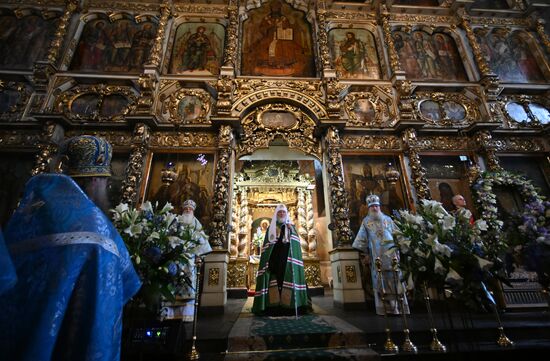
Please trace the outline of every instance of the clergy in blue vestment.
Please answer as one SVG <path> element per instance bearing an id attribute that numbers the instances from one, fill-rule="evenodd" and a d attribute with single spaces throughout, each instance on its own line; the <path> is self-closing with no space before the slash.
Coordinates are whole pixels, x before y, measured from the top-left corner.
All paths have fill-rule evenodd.
<path id="1" fill-rule="evenodd" d="M 5 245 L 2 233 L 0 229 L 0 295 L 1 295 L 15 284 L 17 279 L 13 263 Z"/>
<path id="2" fill-rule="evenodd" d="M 392 264 L 392 259 L 399 256 L 393 242 L 393 234 L 395 226 L 392 219 L 380 211 L 380 200 L 378 196 L 374 195 L 369 195 L 366 199 L 368 207 L 368 214 L 363 220 L 352 247 L 357 249 L 363 253 L 365 258 L 370 265 L 372 284 L 374 293 L 376 313 L 380 315 L 389 314 L 400 314 L 399 298 L 395 296 L 403 293 L 405 313 L 409 313 L 408 305 L 403 285 L 400 279 L 394 279 L 394 274 Z M 381 262 L 381 277 L 378 275 L 375 263 L 376 258 L 380 258 Z M 382 303 L 380 295 L 384 291 L 386 303 Z"/>
<path id="3" fill-rule="evenodd" d="M 31 178 L 27 184 L 20 204 L 7 225 L 4 234 L 7 246 L 15 266 L 18 279 L 17 285 L 0 297 L 0 354 L 4 360 L 44 361 L 49 360 L 87 360 L 112 361 L 120 359 L 120 352 L 123 306 L 139 289 L 140 283 L 122 239 L 106 215 L 91 199 L 107 205 L 101 198 L 105 196 L 106 177 L 110 176 L 111 147 L 104 139 L 88 136 L 80 136 L 68 140 L 64 149 L 69 161 L 68 173 L 73 177 L 80 178 L 81 187 L 69 176 L 58 174 L 43 174 Z"/>

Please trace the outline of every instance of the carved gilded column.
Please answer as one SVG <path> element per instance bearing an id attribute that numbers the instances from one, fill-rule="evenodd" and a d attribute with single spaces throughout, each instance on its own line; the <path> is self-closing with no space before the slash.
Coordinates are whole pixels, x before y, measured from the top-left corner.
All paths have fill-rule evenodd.
<path id="1" fill-rule="evenodd" d="M 352 239 L 349 216 L 349 208 L 347 192 L 344 186 L 342 158 L 339 149 L 342 145 L 337 129 L 333 127 L 329 127 L 326 138 L 328 147 L 328 153 L 327 170 L 329 178 L 330 199 L 332 220 L 331 230 L 335 231 L 338 247 L 350 247 L 352 243 Z"/>
<path id="2" fill-rule="evenodd" d="M 307 237 L 308 248 L 307 252 L 311 258 L 311 256 L 316 256 L 316 251 L 317 247 L 314 220 L 314 214 L 312 198 L 312 191 L 307 189 L 306 194 L 306 201 L 307 223 Z"/>
<path id="3" fill-rule="evenodd" d="M 32 176 L 43 173 L 47 173 L 51 171 L 50 164 L 57 155 L 59 150 L 59 144 L 62 140 L 64 135 L 64 130 L 62 126 L 48 120 L 43 127 L 43 133 L 39 145 L 38 144 L 39 151 L 36 156 L 35 164 L 31 172 Z"/>
<path id="4" fill-rule="evenodd" d="M 236 189 L 234 189 L 232 200 L 232 211 L 231 224 L 230 241 L 230 245 L 229 249 L 230 251 L 230 258 L 237 258 L 238 254 L 238 250 L 239 218 L 239 212 L 240 208 L 237 201 L 238 193 Z"/>
<path id="5" fill-rule="evenodd" d="M 412 128 L 408 128 L 403 133 L 402 137 L 404 145 L 405 151 L 409 159 L 409 163 L 413 180 L 413 184 L 415 188 L 418 200 L 425 199 L 431 199 L 430 191 L 428 186 L 428 182 L 426 176 L 426 169 L 421 164 L 417 148 L 418 148 L 418 141 L 416 135 L 416 131 Z"/>
<path id="6" fill-rule="evenodd" d="M 238 258 L 246 257 L 246 251 L 249 238 L 249 223 L 248 196 L 246 187 L 242 187 L 240 197 L 240 217 L 238 239 Z"/>
<path id="7" fill-rule="evenodd" d="M 299 187 L 297 190 L 298 195 L 297 196 L 297 202 L 298 224 L 298 231 L 300 238 L 301 249 L 303 254 L 307 254 L 308 250 L 307 235 L 306 210 L 305 193 L 305 189 Z"/>
<path id="8" fill-rule="evenodd" d="M 546 49 L 547 52 L 550 56 L 550 39 L 546 33 L 545 30 L 544 25 L 544 21 L 541 19 L 537 19 L 535 22 L 535 28 Z"/>
<path id="9" fill-rule="evenodd" d="M 232 152 L 233 132 L 231 126 L 227 125 L 220 126 L 218 148 L 218 156 L 216 168 L 215 185 L 213 199 L 213 210 L 212 233 L 210 236 L 210 243 L 213 248 L 220 250 L 225 248 L 228 234 L 228 211 L 230 179 L 230 165 Z"/>
<path id="10" fill-rule="evenodd" d="M 398 55 L 395 46 L 393 39 L 392 34 L 391 28 L 389 20 L 390 16 L 389 12 L 386 9 L 382 14 L 382 27 L 385 41 L 387 45 L 388 52 L 390 64 L 390 68 L 393 74 L 403 71 L 400 64 Z"/>
<path id="11" fill-rule="evenodd" d="M 473 52 L 474 56 L 477 66 L 480 71 L 482 77 L 494 75 L 489 66 L 482 52 L 479 44 L 474 33 L 469 21 L 470 17 L 466 15 L 462 15 L 461 20 L 461 25 L 465 32 Z"/>
<path id="12" fill-rule="evenodd" d="M 497 171 L 502 169 L 498 158 L 496 154 L 496 147 L 492 139 L 492 136 L 490 132 L 486 130 L 476 132 L 475 137 L 475 141 L 479 146 L 479 150 L 484 156 L 487 163 L 487 169 L 491 171 Z"/>
<path id="13" fill-rule="evenodd" d="M 228 25 L 226 31 L 226 40 L 224 52 L 224 56 L 223 65 L 226 67 L 230 67 L 235 68 L 237 61 L 238 34 L 238 8 L 236 0 L 230 0 L 228 8 Z"/>
<path id="14" fill-rule="evenodd" d="M 122 202 L 133 204 L 137 201 L 138 195 L 138 190 L 143 177 L 145 161 L 149 145 L 150 133 L 149 126 L 143 123 L 137 123 L 134 128 L 134 132 L 132 140 L 132 150 L 130 156 L 128 165 L 126 169 L 126 175 L 122 185 Z"/>
<path id="15" fill-rule="evenodd" d="M 163 4 L 161 7 L 161 14 L 156 34 L 153 45 L 150 52 L 148 61 L 147 65 L 157 68 L 160 66 L 161 61 L 163 52 L 162 51 L 163 44 L 165 37 L 166 30 L 169 16 L 170 16 L 170 10 L 167 5 Z"/>
<path id="16" fill-rule="evenodd" d="M 318 29 L 317 34 L 317 38 L 319 46 L 320 57 L 321 61 L 322 69 L 328 69 L 332 68 L 330 59 L 330 55 L 328 43 L 327 29 L 326 18 L 326 9 L 318 9 L 317 12 Z"/>
<path id="17" fill-rule="evenodd" d="M 62 16 L 59 21 L 59 24 L 54 35 L 49 48 L 47 56 L 47 60 L 52 64 L 56 64 L 58 60 L 61 50 L 63 42 L 65 36 L 67 31 L 67 27 L 69 26 L 71 17 L 78 7 L 78 1 L 72 0 L 68 0 L 65 9 Z"/>

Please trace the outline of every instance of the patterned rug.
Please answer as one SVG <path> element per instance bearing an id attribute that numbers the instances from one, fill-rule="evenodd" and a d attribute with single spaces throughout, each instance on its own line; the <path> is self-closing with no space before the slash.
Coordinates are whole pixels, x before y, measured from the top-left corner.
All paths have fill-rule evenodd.
<path id="1" fill-rule="evenodd" d="M 370 360 L 377 359 L 378 355 L 367 347 L 366 340 L 361 330 L 334 316 L 314 312 L 310 314 L 297 317 L 293 316 L 277 317 L 255 316 L 248 312 L 246 304 L 243 311 L 229 334 L 227 360 L 350 360 Z"/>

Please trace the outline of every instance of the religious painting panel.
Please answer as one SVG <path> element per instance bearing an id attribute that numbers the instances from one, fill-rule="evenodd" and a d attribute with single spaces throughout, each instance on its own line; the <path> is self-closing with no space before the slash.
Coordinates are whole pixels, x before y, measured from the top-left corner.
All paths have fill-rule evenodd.
<path id="1" fill-rule="evenodd" d="M 353 232 L 357 232 L 364 217 L 368 215 L 368 207 L 366 203 L 366 197 L 371 194 L 375 194 L 380 197 L 381 205 L 381 210 L 388 215 L 392 215 L 394 211 L 408 207 L 405 184 L 401 175 L 403 174 L 399 157 L 395 155 L 343 155 L 343 161 L 345 182 L 345 186 L 349 196 L 350 204 L 350 225 Z"/>
<path id="2" fill-rule="evenodd" d="M 31 176 L 31 171 L 35 162 L 35 156 L 34 152 L 19 152 L 15 153 L 0 153 L 0 227 L 4 227 L 16 208 L 23 194 L 24 188 L 26 183 Z"/>
<path id="3" fill-rule="evenodd" d="M 107 19 L 99 18 L 90 21 L 85 24 L 83 31 L 75 52 L 70 69 L 74 70 L 92 72 L 124 72 L 137 73 L 142 71 L 143 65 L 147 59 L 155 38 L 157 25 L 150 21 L 143 21 L 137 24 L 133 19 L 121 18 L 111 22 Z"/>
<path id="4" fill-rule="evenodd" d="M 426 100 L 421 102 L 419 106 L 421 116 L 425 118 L 432 121 L 437 121 L 441 120 L 441 116 L 440 112 L 439 105 L 438 103 L 430 100 Z"/>
<path id="5" fill-rule="evenodd" d="M 314 55 L 311 31 L 311 26 L 305 17 L 304 13 L 294 9 L 283 0 L 271 0 L 260 7 L 249 11 L 248 19 L 243 23 L 243 37 L 241 75 L 315 77 Z"/>
<path id="6" fill-rule="evenodd" d="M 332 29 L 329 34 L 329 44 L 333 63 L 339 77 L 346 79 L 381 79 L 380 67 L 376 47 L 375 38 L 371 32 L 363 29 Z"/>
<path id="7" fill-rule="evenodd" d="M 173 90 L 167 92 L 161 96 L 162 102 L 157 109 L 157 113 L 163 123 L 173 123 L 178 125 L 191 124 L 210 124 L 210 120 L 208 116 L 212 105 L 212 99 L 209 93 L 202 89 L 197 89 L 181 88 L 175 91 Z"/>
<path id="8" fill-rule="evenodd" d="M 96 112 L 97 114 L 99 104 L 100 96 L 96 94 L 84 94 L 74 99 L 71 104 L 70 109 L 71 113 L 76 114 L 83 118 L 88 117 L 92 117 Z"/>
<path id="9" fill-rule="evenodd" d="M 121 95 L 113 94 L 115 95 L 110 95 L 104 96 L 101 103 L 100 114 L 102 117 L 109 118 L 122 115 L 126 113 L 129 105 L 129 100 L 125 96 Z"/>
<path id="10" fill-rule="evenodd" d="M 207 153 L 168 153 L 154 152 L 151 157 L 151 161 L 144 191 L 144 199 L 163 205 L 169 201 L 174 207 L 173 213 L 181 214 L 183 202 L 188 199 L 195 201 L 197 205 L 195 216 L 207 230 L 212 218 L 213 179 L 214 171 L 214 155 Z"/>
<path id="11" fill-rule="evenodd" d="M 421 155 L 421 164 L 426 168 L 426 175 L 430 192 L 432 199 L 441 202 L 446 210 L 450 212 L 456 209 L 451 199 L 456 195 L 461 195 L 465 198 L 468 209 L 473 212 L 475 211 L 469 187 L 467 172 L 468 156 L 451 156 L 443 155 L 439 156 Z"/>
<path id="12" fill-rule="evenodd" d="M 13 121 L 20 120 L 33 90 L 30 85 L 22 82 L 8 81 L 2 81 L 0 78 L 0 120 L 5 121 Z"/>
<path id="13" fill-rule="evenodd" d="M 546 124 L 550 124 L 550 110 L 543 105 L 538 103 L 529 103 L 528 107 L 532 114 L 536 119 L 539 123 L 546 125 Z"/>
<path id="14" fill-rule="evenodd" d="M 531 181 L 536 188 L 537 186 L 539 195 L 544 196 L 548 199 L 550 198 L 550 161 L 547 157 L 543 156 L 508 155 L 499 155 L 500 164 L 505 170 L 521 174 L 527 179 Z"/>
<path id="15" fill-rule="evenodd" d="M 196 120 L 200 117 L 202 108 L 200 99 L 196 96 L 187 96 L 180 100 L 178 107 L 178 113 L 181 118 L 184 122 L 192 122 Z"/>
<path id="16" fill-rule="evenodd" d="M 58 17 L 52 13 L 42 14 L 27 13 L 22 18 L 10 13 L 0 14 L 0 68 L 9 69 L 32 69 L 35 61 L 45 59 L 59 21 Z"/>
<path id="17" fill-rule="evenodd" d="M 408 78 L 412 80 L 434 80 L 457 81 L 466 81 L 467 78 L 462 61 L 453 38 L 446 34 L 440 32 L 436 32 L 432 34 L 422 31 L 415 31 L 411 33 L 400 31 L 394 31 L 393 36 L 396 51 L 397 51 L 401 67 L 406 73 Z"/>
<path id="18" fill-rule="evenodd" d="M 173 74 L 196 75 L 219 75 L 223 54 L 224 45 L 225 29 L 222 25 L 213 23 L 184 23 L 179 25 L 176 31 L 169 69 L 168 73 Z"/>
<path id="19" fill-rule="evenodd" d="M 510 33 L 509 29 L 501 28 L 495 28 L 490 31 L 485 28 L 478 28 L 474 30 L 484 56 L 491 68 L 499 77 L 501 81 L 506 82 L 518 83 L 537 82 L 544 82 L 545 78 L 534 54 L 534 49 L 531 45 L 533 43 L 527 33 L 518 31 Z"/>

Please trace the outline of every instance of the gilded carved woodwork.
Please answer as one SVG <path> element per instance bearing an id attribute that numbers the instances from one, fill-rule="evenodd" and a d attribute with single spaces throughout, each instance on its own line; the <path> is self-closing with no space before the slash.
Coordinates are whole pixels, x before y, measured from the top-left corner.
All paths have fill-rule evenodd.
<path id="1" fill-rule="evenodd" d="M 391 135 L 383 136 L 377 136 L 369 135 L 365 136 L 351 135 L 344 135 L 342 138 L 342 149 L 351 150 L 401 150 L 401 141 L 399 137 Z"/>
<path id="2" fill-rule="evenodd" d="M 352 235 L 350 227 L 349 204 L 347 192 L 344 185 L 342 157 L 339 150 L 342 144 L 337 129 L 331 126 L 327 132 L 326 140 L 327 142 L 327 161 L 326 166 L 329 177 L 329 187 L 332 225 L 330 229 L 335 232 L 336 240 L 339 247 L 350 247 L 352 243 Z"/>
<path id="3" fill-rule="evenodd" d="M 158 3 L 150 2 L 152 3 L 138 2 L 117 1 L 101 0 L 91 0 L 86 4 L 87 8 L 83 10 L 92 8 L 96 9 L 100 9 L 111 10 L 115 9 L 119 11 L 125 11 L 148 12 L 158 12 Z"/>
<path id="4" fill-rule="evenodd" d="M 494 141 L 493 141 L 491 133 L 487 130 L 483 130 L 476 133 L 474 139 L 479 148 L 479 151 L 484 155 L 487 162 L 487 166 L 488 170 L 493 171 L 497 171 L 501 169 L 500 163 L 498 158 L 496 154 L 496 146 Z"/>
<path id="5" fill-rule="evenodd" d="M 346 281 L 349 283 L 356 283 L 357 281 L 357 273 L 355 265 L 346 265 L 345 267 Z"/>
<path id="6" fill-rule="evenodd" d="M 138 99 L 132 87 L 100 84 L 99 85 L 83 86 L 77 86 L 63 93 L 56 98 L 54 107 L 56 112 L 64 114 L 68 119 L 80 122 L 120 122 L 124 121 L 126 115 L 130 113 L 135 107 Z M 122 96 L 128 101 L 127 105 L 122 113 L 112 116 L 102 115 L 101 110 L 105 98 L 114 95 Z M 93 95 L 98 99 L 92 112 L 88 109 L 82 114 L 78 113 L 73 106 L 82 96 Z"/>
<path id="7" fill-rule="evenodd" d="M 160 108 L 157 112 L 160 118 L 177 126 L 193 124 L 212 124 L 208 116 L 210 112 L 212 100 L 210 95 L 205 91 L 201 89 L 181 89 L 181 87 L 178 83 L 179 90 L 171 94 L 164 99 Z M 186 97 L 196 97 L 200 103 L 200 112 L 197 116 L 196 114 L 187 115 L 186 110 L 181 103 Z"/>
<path id="8" fill-rule="evenodd" d="M 227 284 L 227 288 L 240 288 L 247 287 L 246 283 L 248 266 L 247 261 L 243 262 L 237 259 L 238 260 L 231 260 L 228 265 Z"/>
<path id="9" fill-rule="evenodd" d="M 0 113 L 0 121 L 4 121 L 13 122 L 21 120 L 26 106 L 32 93 L 32 89 L 26 84 L 22 82 L 8 81 L 9 82 L 0 81 L 0 97 L 2 97 L 7 104 L 2 104 L 3 106 L 8 105 L 6 111 Z M 17 98 L 17 101 L 12 104 L 9 104 L 9 100 L 14 98 L 14 94 Z"/>
<path id="10" fill-rule="evenodd" d="M 138 79 L 138 84 L 140 93 L 137 101 L 137 105 L 131 113 L 137 115 L 149 115 L 151 114 L 154 101 L 154 94 L 158 81 L 157 76 L 153 73 L 142 73 Z"/>
<path id="11" fill-rule="evenodd" d="M 161 15 L 159 21 L 155 38 L 152 47 L 150 51 L 149 58 L 147 64 L 158 69 L 161 63 L 163 51 L 163 46 L 167 25 L 170 14 L 170 10 L 167 5 L 161 5 L 161 9 L 160 11 Z"/>
<path id="12" fill-rule="evenodd" d="M 212 16 L 221 17 L 227 15 L 227 5 L 207 4 L 200 4 L 178 3 L 173 5 L 173 12 L 176 16 L 183 15 L 200 15 L 204 17 L 208 16 Z"/>
<path id="13" fill-rule="evenodd" d="M 384 36 L 385 44 L 386 42 L 390 61 L 390 68 L 392 73 L 394 74 L 399 71 L 402 71 L 399 60 L 398 56 L 393 39 L 392 34 L 391 28 L 389 20 L 390 15 L 386 11 L 382 15 L 382 27 Z"/>
<path id="14" fill-rule="evenodd" d="M 326 97 L 327 103 L 326 105 L 328 114 L 330 117 L 339 118 L 341 115 L 341 106 L 340 97 L 344 90 L 347 86 L 339 82 L 338 78 L 334 78 L 325 78 L 323 81 L 326 87 Z"/>
<path id="15" fill-rule="evenodd" d="M 218 79 L 215 83 L 215 87 L 218 93 L 218 97 L 216 105 L 217 115 L 230 115 L 232 110 L 233 102 L 233 96 L 235 93 L 235 82 L 230 76 L 222 75 Z"/>
<path id="16" fill-rule="evenodd" d="M 545 47 L 548 54 L 550 54 L 550 39 L 548 35 L 546 34 L 544 25 L 544 21 L 541 19 L 537 19 L 535 22 L 535 28 L 538 35 Z"/>
<path id="17" fill-rule="evenodd" d="M 499 17 L 470 17 L 469 22 L 473 25 L 501 26 L 510 26 L 525 27 L 529 27 L 529 20 L 525 18 L 500 17 Z"/>
<path id="18" fill-rule="evenodd" d="M 234 187 L 232 195 L 232 204 L 231 225 L 231 229 L 229 238 L 230 240 L 230 245 L 229 249 L 230 253 L 230 258 L 232 259 L 237 258 L 238 254 L 238 246 L 239 242 L 238 237 L 239 232 L 240 206 L 238 200 L 238 192 L 236 187 Z"/>
<path id="19" fill-rule="evenodd" d="M 303 188 L 297 188 L 297 209 L 298 221 L 296 226 L 298 233 L 300 237 L 300 242 L 302 254 L 308 254 L 308 241 L 307 243 L 308 235 L 306 213 L 306 201 L 305 196 L 306 190 Z"/>
<path id="20" fill-rule="evenodd" d="M 52 64 L 56 64 L 58 60 L 59 56 L 67 30 L 68 25 L 69 26 L 71 17 L 78 7 L 78 1 L 72 0 L 68 0 L 66 6 L 65 10 L 61 17 L 53 38 L 50 44 L 47 56 L 47 60 Z"/>
<path id="21" fill-rule="evenodd" d="M 113 147 L 118 148 L 129 148 L 133 145 L 134 137 L 130 131 L 126 131 L 101 130 L 97 131 L 87 131 L 86 134 L 90 134 L 99 137 L 103 138 L 109 142 Z M 65 137 L 68 138 L 75 136 L 78 136 L 82 134 L 82 130 L 71 130 L 65 132 Z"/>
<path id="22" fill-rule="evenodd" d="M 416 149 L 420 151 L 455 151 L 459 150 L 466 151 L 473 150 L 468 137 L 460 136 L 423 136 L 417 138 Z"/>
<path id="23" fill-rule="evenodd" d="M 247 191 L 248 191 L 246 187 L 240 187 L 241 190 L 240 195 L 240 214 L 238 238 L 238 257 L 243 257 L 247 256 L 246 252 L 249 241 L 250 225 L 253 222 L 249 213 Z"/>
<path id="24" fill-rule="evenodd" d="M 238 150 L 240 155 L 249 154 L 260 148 L 268 148 L 271 141 L 278 137 L 282 137 L 288 144 L 290 148 L 298 149 L 307 154 L 312 154 L 320 159 L 320 146 L 313 134 L 316 124 L 307 114 L 296 107 L 288 104 L 268 104 L 263 106 L 259 106 L 242 121 L 243 132 Z"/>
<path id="25" fill-rule="evenodd" d="M 405 151 L 409 159 L 409 165 L 411 170 L 411 174 L 417 197 L 419 200 L 424 199 L 430 199 L 431 197 L 426 176 L 426 170 L 422 165 L 420 161 L 420 157 L 418 152 L 419 148 L 419 143 L 416 132 L 413 128 L 408 128 L 403 133 L 402 138 Z"/>
<path id="26" fill-rule="evenodd" d="M 43 129 L 38 146 L 38 152 L 35 159 L 35 164 L 31 172 L 32 176 L 43 173 L 47 173 L 50 172 L 50 165 L 53 159 L 56 157 L 59 150 L 59 144 L 63 136 L 64 129 L 59 125 L 53 122 L 49 121 L 43 125 Z"/>
<path id="27" fill-rule="evenodd" d="M 19 130 L 0 130 L 0 148 L 37 148 L 42 138 L 42 133 L 38 130 L 25 131 Z"/>
<path id="28" fill-rule="evenodd" d="M 470 24 L 470 17 L 466 15 L 462 15 L 461 20 L 461 27 L 465 30 L 467 38 L 472 49 L 477 66 L 480 71 L 482 78 L 493 74 L 483 54 L 480 46 L 477 40 L 473 30 Z"/>
<path id="29" fill-rule="evenodd" d="M 464 95 L 459 93 L 424 92 L 419 92 L 415 94 L 414 108 L 416 116 L 421 119 L 427 124 L 434 127 L 441 127 L 462 128 L 470 125 L 480 118 L 480 112 L 476 103 Z M 425 101 L 431 101 L 437 103 L 439 107 L 440 120 L 425 115 L 421 110 L 421 104 Z M 446 104 L 450 104 L 462 106 L 464 110 L 464 119 L 458 119 L 454 118 L 446 106 Z"/>
<path id="30" fill-rule="evenodd" d="M 306 196 L 305 202 L 306 204 L 306 219 L 307 241 L 307 255 L 310 257 L 316 257 L 317 245 L 317 241 L 315 227 L 314 212 L 312 198 L 312 190 L 306 190 L 305 196 Z"/>
<path id="31" fill-rule="evenodd" d="M 523 153 L 532 152 L 545 152 L 549 151 L 548 147 L 546 146 L 544 140 L 540 138 L 534 138 L 510 137 L 508 138 L 493 138 L 493 143 L 496 151 L 503 152 L 519 152 Z"/>
<path id="32" fill-rule="evenodd" d="M 328 44 L 327 33 L 326 15 L 326 11 L 320 8 L 317 12 L 317 19 L 318 25 L 317 38 L 319 46 L 320 63 L 323 69 L 331 68 L 330 56 Z"/>
<path id="33" fill-rule="evenodd" d="M 203 148 L 211 148 L 217 146 L 217 138 L 216 134 L 204 132 L 176 132 L 163 131 L 159 132 L 155 132 L 151 135 L 150 144 L 151 147 L 168 148 L 182 147 Z"/>
<path id="34" fill-rule="evenodd" d="M 328 116 L 324 105 L 325 99 L 323 83 L 319 81 L 304 81 L 298 80 L 294 81 L 280 80 L 237 79 L 235 82 L 236 87 L 234 91 L 235 102 L 232 105 L 232 111 L 234 116 L 240 116 L 246 109 L 250 108 L 256 104 L 263 103 L 267 100 L 271 101 L 284 100 L 295 102 L 306 108 L 319 119 L 323 119 Z"/>
<path id="35" fill-rule="evenodd" d="M 425 24 L 426 26 L 443 25 L 447 25 L 456 26 L 456 18 L 452 16 L 440 15 L 411 14 L 399 13 L 391 13 L 390 18 L 391 21 L 409 24 L 414 23 Z"/>
<path id="36" fill-rule="evenodd" d="M 131 153 L 128 165 L 126 169 L 126 175 L 122 185 L 122 202 L 130 204 L 134 204 L 137 200 L 138 195 L 138 191 L 143 175 L 146 155 L 149 147 L 150 133 L 149 127 L 142 123 L 137 123 L 134 128 L 132 139 Z"/>
<path id="37" fill-rule="evenodd" d="M 226 31 L 226 40 L 224 52 L 224 56 L 223 65 L 226 66 L 235 68 L 237 61 L 238 37 L 238 30 L 239 26 L 238 15 L 238 7 L 230 2 L 230 4 L 228 7 L 228 25 Z"/>
<path id="38" fill-rule="evenodd" d="M 318 260 L 312 260 L 304 259 L 304 272 L 306 283 L 309 287 L 318 287 L 322 286 L 321 277 L 321 272 L 320 265 Z"/>
<path id="39" fill-rule="evenodd" d="M 230 165 L 233 148 L 233 131 L 230 125 L 224 125 L 220 127 L 218 139 L 218 158 L 216 166 L 215 185 L 214 194 L 212 202 L 213 206 L 213 216 L 211 226 L 213 230 L 209 240 L 213 249 L 222 249 L 226 244 L 229 229 L 228 224 L 228 211 L 230 179 Z"/>
<path id="40" fill-rule="evenodd" d="M 325 18 L 330 20 L 363 21 L 375 22 L 377 18 L 374 12 L 370 13 L 365 11 L 353 11 L 342 9 L 331 9 L 326 11 Z"/>
<path id="41" fill-rule="evenodd" d="M 345 109 L 348 119 L 346 123 L 346 127 L 379 127 L 381 128 L 394 126 L 398 121 L 398 119 L 393 108 L 393 102 L 391 97 L 373 89 L 373 92 L 359 92 L 349 93 L 344 99 Z M 374 116 L 369 118 L 364 116 L 356 111 L 359 102 L 368 102 L 370 105 L 370 109 L 374 110 Z"/>
<path id="42" fill-rule="evenodd" d="M 213 267 L 209 269 L 208 276 L 208 286 L 218 286 L 220 282 L 220 269 L 217 267 Z"/>

